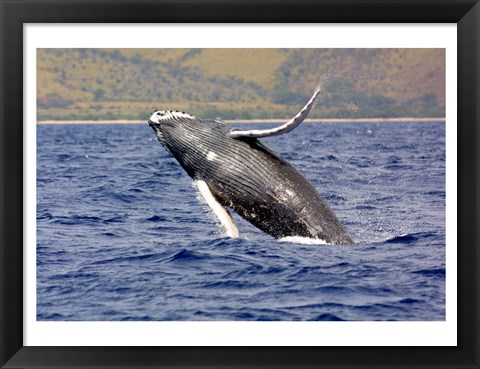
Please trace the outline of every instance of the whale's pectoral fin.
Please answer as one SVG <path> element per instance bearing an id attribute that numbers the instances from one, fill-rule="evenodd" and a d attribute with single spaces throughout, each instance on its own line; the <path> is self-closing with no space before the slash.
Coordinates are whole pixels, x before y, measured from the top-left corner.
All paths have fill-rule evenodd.
<path id="1" fill-rule="evenodd" d="M 285 124 L 275 128 L 264 130 L 241 130 L 233 129 L 230 133 L 230 137 L 235 138 L 247 137 L 256 138 L 266 137 L 278 135 L 286 133 L 292 130 L 302 123 L 309 113 L 320 91 L 320 87 L 317 87 L 314 92 L 314 93 L 308 102 L 300 112 L 293 118 Z"/>
<path id="2" fill-rule="evenodd" d="M 239 237 L 239 233 L 233 219 L 227 209 L 224 208 L 216 199 L 210 190 L 206 182 L 199 180 L 197 182 L 197 186 L 200 193 L 207 204 L 218 219 L 224 228 L 226 232 L 227 236 L 234 238 Z"/>

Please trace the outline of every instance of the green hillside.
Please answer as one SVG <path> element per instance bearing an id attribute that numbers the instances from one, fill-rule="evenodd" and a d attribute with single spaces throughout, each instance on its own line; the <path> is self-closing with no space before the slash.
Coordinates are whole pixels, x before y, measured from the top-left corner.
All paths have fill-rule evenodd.
<path id="1" fill-rule="evenodd" d="M 389 117 L 443 117 L 445 113 L 445 49 L 37 49 L 37 95 L 38 119 L 147 119 L 152 110 L 156 109 L 188 111 L 194 115 L 227 119 L 288 118 L 297 113 L 310 96 L 317 84 L 321 83 L 322 95 L 311 115 L 312 118 Z"/>

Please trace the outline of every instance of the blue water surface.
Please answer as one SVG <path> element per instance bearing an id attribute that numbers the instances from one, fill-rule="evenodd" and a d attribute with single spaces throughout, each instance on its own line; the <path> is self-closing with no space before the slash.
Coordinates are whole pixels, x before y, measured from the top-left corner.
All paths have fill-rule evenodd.
<path id="1" fill-rule="evenodd" d="M 241 237 L 237 239 L 227 238 L 206 206 L 199 199 L 191 180 L 177 163 L 163 148 L 147 125 L 37 125 L 37 319 L 79 321 L 126 320 L 445 320 L 445 122 L 353 123 L 306 123 L 286 135 L 261 140 L 292 163 L 311 181 L 334 210 L 357 244 L 352 246 L 312 245 L 278 241 L 234 215 Z M 249 124 L 241 127 L 271 127 L 267 124 Z"/>

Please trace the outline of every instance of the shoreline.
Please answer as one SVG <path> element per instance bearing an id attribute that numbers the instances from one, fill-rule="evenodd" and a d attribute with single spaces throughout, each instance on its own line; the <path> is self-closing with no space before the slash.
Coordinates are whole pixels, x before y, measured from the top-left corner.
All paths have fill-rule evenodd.
<path id="1" fill-rule="evenodd" d="M 424 118 L 403 117 L 399 118 L 338 118 L 316 119 L 305 119 L 305 123 L 354 123 L 371 122 L 369 123 L 384 122 L 436 122 L 434 121 L 444 122 L 447 118 Z M 62 124 L 147 124 L 147 121 L 135 120 L 45 120 L 41 121 L 37 121 L 37 124 L 47 125 Z M 257 123 L 285 123 L 288 119 L 283 120 L 281 119 L 247 119 L 243 120 L 239 119 L 240 120 L 224 120 L 225 123 L 236 123 L 240 124 Z"/>

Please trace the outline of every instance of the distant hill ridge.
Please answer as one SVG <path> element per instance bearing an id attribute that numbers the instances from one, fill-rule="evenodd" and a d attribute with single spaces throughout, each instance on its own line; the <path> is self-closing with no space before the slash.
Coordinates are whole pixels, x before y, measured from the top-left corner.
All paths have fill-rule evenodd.
<path id="1" fill-rule="evenodd" d="M 37 102 L 39 119 L 145 119 L 153 109 L 183 110 L 199 116 L 228 119 L 282 118 L 291 117 L 307 101 L 316 85 L 321 81 L 322 95 L 311 114 L 311 118 L 356 118 L 379 117 L 443 117 L 445 113 L 445 49 L 37 49 Z"/>

